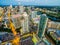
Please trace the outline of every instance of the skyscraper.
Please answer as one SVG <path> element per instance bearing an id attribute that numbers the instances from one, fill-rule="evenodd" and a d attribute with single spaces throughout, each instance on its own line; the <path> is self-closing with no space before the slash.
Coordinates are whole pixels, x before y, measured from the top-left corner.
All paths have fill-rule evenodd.
<path id="1" fill-rule="evenodd" d="M 39 27 L 38 34 L 39 38 L 43 37 L 45 32 L 46 27 L 48 19 L 46 15 L 44 14 L 40 16 Z"/>
<path id="2" fill-rule="evenodd" d="M 22 28 L 22 32 L 23 34 L 29 32 L 29 23 L 28 25 L 29 21 L 28 16 L 25 12 L 23 15 L 24 19 L 23 19 L 21 24 Z"/>
<path id="3" fill-rule="evenodd" d="M 24 11 L 24 6 L 20 6 L 19 9 L 19 13 L 23 13 Z"/>
<path id="4" fill-rule="evenodd" d="M 31 16 L 31 18 L 35 18 L 37 14 L 37 11 L 32 11 Z"/>

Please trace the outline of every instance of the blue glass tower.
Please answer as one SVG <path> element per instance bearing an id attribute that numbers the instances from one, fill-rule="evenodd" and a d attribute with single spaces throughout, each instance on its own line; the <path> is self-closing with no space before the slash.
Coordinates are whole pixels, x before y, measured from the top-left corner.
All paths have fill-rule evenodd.
<path id="1" fill-rule="evenodd" d="M 39 38 L 43 37 L 45 32 L 46 27 L 48 19 L 46 15 L 44 14 L 45 15 L 41 15 L 40 18 L 39 25 L 39 29 L 38 34 Z"/>

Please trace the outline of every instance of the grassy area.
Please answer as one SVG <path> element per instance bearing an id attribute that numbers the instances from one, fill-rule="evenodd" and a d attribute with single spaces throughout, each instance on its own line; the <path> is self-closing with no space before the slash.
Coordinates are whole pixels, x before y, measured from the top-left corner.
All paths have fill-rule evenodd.
<path id="1" fill-rule="evenodd" d="M 43 13 L 48 14 L 46 15 L 51 16 L 59 18 L 60 16 L 60 12 L 56 13 L 58 14 L 53 13 L 49 13 L 39 11 L 42 15 Z"/>
<path id="2" fill-rule="evenodd" d="M 51 15 L 49 16 L 60 17 L 60 13 L 56 14 L 48 14 Z"/>

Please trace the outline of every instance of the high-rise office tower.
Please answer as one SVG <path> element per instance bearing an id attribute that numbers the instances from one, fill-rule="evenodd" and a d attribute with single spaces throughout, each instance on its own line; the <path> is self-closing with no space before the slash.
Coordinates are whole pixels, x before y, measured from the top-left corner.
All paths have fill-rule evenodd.
<path id="1" fill-rule="evenodd" d="M 25 6 L 20 6 L 19 9 L 19 13 L 23 13 L 25 8 L 23 7 Z"/>
<path id="2" fill-rule="evenodd" d="M 27 10 L 26 10 L 29 15 L 30 15 L 32 11 L 31 8 L 32 7 L 27 7 Z"/>
<path id="3" fill-rule="evenodd" d="M 22 32 L 23 34 L 29 32 L 29 23 L 28 25 L 29 21 L 28 16 L 25 12 L 23 15 L 24 19 L 23 19 L 21 24 L 22 28 Z"/>
<path id="4" fill-rule="evenodd" d="M 39 37 L 40 38 L 44 36 L 45 31 L 47 24 L 48 19 L 46 15 L 44 14 L 40 16 L 39 27 L 38 35 Z"/>
<path id="5" fill-rule="evenodd" d="M 36 17 L 37 15 L 37 11 L 32 11 L 31 13 L 31 17 L 32 19 Z"/>

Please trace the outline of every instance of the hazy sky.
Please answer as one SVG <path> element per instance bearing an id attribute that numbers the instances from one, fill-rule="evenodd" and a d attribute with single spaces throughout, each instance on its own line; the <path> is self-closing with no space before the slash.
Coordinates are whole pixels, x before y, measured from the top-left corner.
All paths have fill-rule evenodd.
<path id="1" fill-rule="evenodd" d="M 60 0 L 0 0 L 0 5 L 8 5 L 12 4 L 13 5 L 35 5 L 48 6 L 60 6 Z"/>

